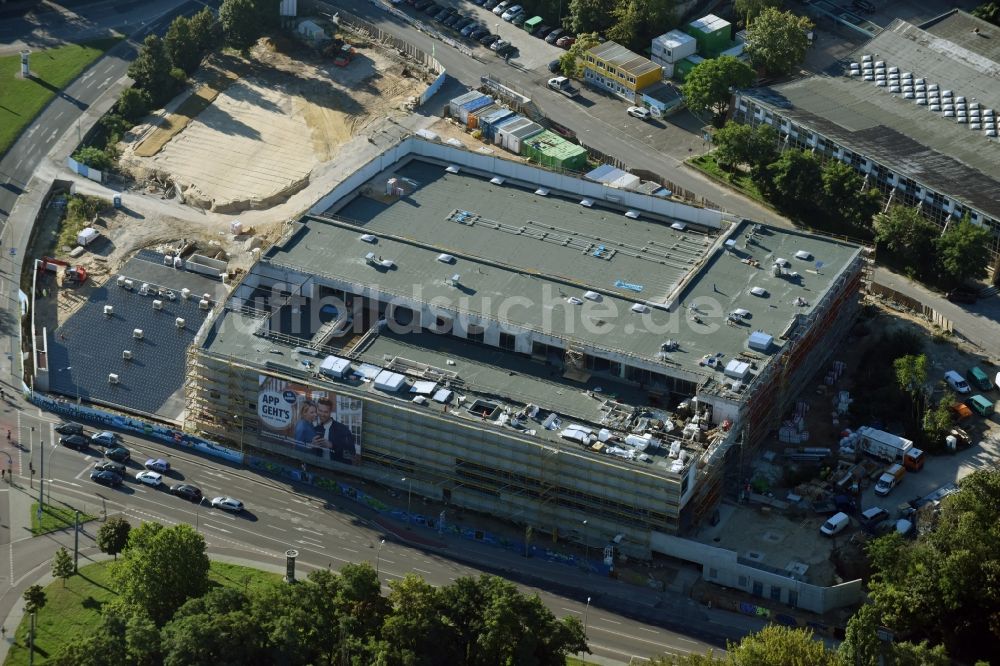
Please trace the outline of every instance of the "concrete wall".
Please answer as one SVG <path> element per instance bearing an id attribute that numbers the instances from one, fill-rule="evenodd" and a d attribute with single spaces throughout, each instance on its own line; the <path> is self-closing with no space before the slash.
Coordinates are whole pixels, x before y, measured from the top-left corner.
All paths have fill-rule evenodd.
<path id="1" fill-rule="evenodd" d="M 829 587 L 816 586 L 740 562 L 736 552 L 661 533 L 652 533 L 651 546 L 653 551 L 702 566 L 702 577 L 708 582 L 753 594 L 755 583 L 759 585 L 761 598 L 772 599 L 772 589 L 780 588 L 780 597 L 776 600 L 794 607 L 821 614 L 837 608 L 855 605 L 862 601 L 862 585 L 860 579 Z"/>

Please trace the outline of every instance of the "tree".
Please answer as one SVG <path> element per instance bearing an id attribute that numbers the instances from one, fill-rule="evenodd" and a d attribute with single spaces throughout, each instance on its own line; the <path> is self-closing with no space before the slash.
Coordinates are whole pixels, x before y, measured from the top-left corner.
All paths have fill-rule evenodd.
<path id="1" fill-rule="evenodd" d="M 219 13 L 219 19 L 225 39 L 226 44 L 234 48 L 242 50 L 247 48 L 254 44 L 264 31 L 264 23 L 257 4 L 254 0 L 223 0 Z"/>
<path id="2" fill-rule="evenodd" d="M 97 535 L 97 544 L 100 551 L 106 554 L 112 554 L 116 560 L 118 554 L 124 550 L 128 543 L 129 534 L 131 530 L 131 526 L 125 518 L 119 516 L 115 516 L 108 519 L 100 528 Z"/>
<path id="3" fill-rule="evenodd" d="M 957 223 L 953 222 L 949 224 L 944 232 L 936 240 L 935 247 L 939 260 L 940 277 L 946 286 L 957 286 L 969 280 L 986 277 L 987 273 L 991 239 L 990 232 L 985 228 L 974 225 L 967 218 Z"/>
<path id="4" fill-rule="evenodd" d="M 144 89 L 133 87 L 129 87 L 122 90 L 118 99 L 117 108 L 119 114 L 125 119 L 133 123 L 137 122 L 148 113 L 151 105 L 151 99 L 149 93 Z"/>
<path id="5" fill-rule="evenodd" d="M 898 641 L 927 641 L 931 645 L 941 645 L 955 661 L 969 663 L 977 659 L 989 659 L 1000 653 L 1000 585 L 994 584 L 994 572 L 1000 569 L 1000 532 L 996 528 L 1000 514 L 1000 470 L 989 468 L 975 471 L 960 481 L 958 492 L 942 500 L 937 511 L 922 511 L 918 520 L 925 521 L 920 534 L 914 543 L 892 535 L 872 541 L 867 550 L 874 572 L 870 585 L 870 595 L 879 625 L 892 628 Z"/>
<path id="6" fill-rule="evenodd" d="M 171 63 L 161 38 L 154 33 L 145 38 L 143 45 L 137 57 L 128 68 L 128 74 L 135 82 L 137 86 L 147 91 L 154 105 L 158 106 L 170 98 L 174 89 L 170 75 Z"/>
<path id="7" fill-rule="evenodd" d="M 248 610 L 247 598 L 239 591 L 221 587 L 210 590 L 202 598 L 192 598 L 179 608 L 173 618 L 162 629 L 163 666 L 212 666 L 216 664 L 243 664 L 264 663 L 264 637 Z"/>
<path id="8" fill-rule="evenodd" d="M 567 28 L 578 35 L 582 33 L 594 33 L 606 31 L 614 23 L 613 10 L 616 3 L 612 0 L 569 0 L 569 12 L 565 21 Z"/>
<path id="9" fill-rule="evenodd" d="M 28 587 L 24 592 L 22 596 L 25 603 L 24 610 L 28 614 L 36 613 L 44 607 L 47 601 L 46 595 L 42 587 L 36 584 Z"/>
<path id="10" fill-rule="evenodd" d="M 877 214 L 874 218 L 875 239 L 887 249 L 903 266 L 905 271 L 915 276 L 928 277 L 934 275 L 936 268 L 936 260 L 934 248 L 935 242 L 940 234 L 940 228 L 924 217 L 918 209 L 907 206 L 893 206 L 886 212 Z"/>
<path id="11" fill-rule="evenodd" d="M 777 133 L 772 126 L 764 124 L 753 127 L 733 121 L 729 121 L 713 135 L 716 161 L 725 168 L 731 168 L 747 165 L 753 170 L 763 168 L 778 158 L 777 141 Z"/>
<path id="12" fill-rule="evenodd" d="M 212 50 L 222 43 L 223 37 L 221 25 L 214 14 L 207 6 L 190 18 L 190 28 L 191 36 L 199 53 L 203 55 Z"/>
<path id="13" fill-rule="evenodd" d="M 780 157 L 766 168 L 767 180 L 764 191 L 777 207 L 791 217 L 798 219 L 805 219 L 817 212 L 817 193 L 822 192 L 822 178 L 819 160 L 811 153 L 796 149 L 790 149 L 782 153 Z"/>
<path id="14" fill-rule="evenodd" d="M 845 225 L 850 229 L 866 235 L 870 233 L 870 223 L 873 216 L 878 212 L 880 204 L 880 193 L 873 188 L 866 188 L 860 175 L 848 165 L 838 160 L 829 160 L 822 167 L 823 190 L 825 202 L 823 207 L 834 229 L 839 229 Z"/>
<path id="15" fill-rule="evenodd" d="M 63 588 L 65 587 L 67 579 L 75 574 L 75 569 L 73 559 L 64 547 L 60 547 L 56 552 L 52 561 L 52 573 L 54 577 L 62 579 Z"/>
<path id="16" fill-rule="evenodd" d="M 754 65 L 772 75 L 788 75 L 803 61 L 809 45 L 807 34 L 814 26 L 808 18 L 795 15 L 791 12 L 782 12 L 773 8 L 767 8 L 748 26 L 745 49 Z"/>
<path id="17" fill-rule="evenodd" d="M 157 523 L 145 523 L 129 533 L 128 546 L 124 551 L 122 559 L 112 566 L 111 573 L 124 603 L 133 608 L 142 609 L 159 626 L 166 622 L 186 600 L 203 595 L 208 585 L 209 560 L 205 551 L 205 539 L 188 525 L 182 524 L 167 528 Z"/>
<path id="18" fill-rule="evenodd" d="M 455 632 L 446 619 L 450 615 L 439 590 L 416 575 L 411 574 L 400 580 L 390 582 L 389 601 L 393 609 L 382 626 L 381 637 L 391 649 L 391 661 L 412 664 L 461 663 L 467 656 L 454 651 L 456 646 Z"/>
<path id="19" fill-rule="evenodd" d="M 615 23 L 608 31 L 608 37 L 612 40 L 618 42 L 631 49 L 637 51 L 647 50 L 652 39 L 667 29 L 675 25 L 672 0 L 624 0 L 615 4 L 612 13 Z"/>
<path id="20" fill-rule="evenodd" d="M 845 638 L 839 649 L 840 656 L 845 663 L 854 666 L 879 666 L 884 663 L 894 664 L 900 666 L 948 666 L 951 662 L 944 647 L 940 645 L 932 647 L 925 641 L 918 645 L 904 641 L 887 642 L 880 639 L 877 632 L 884 624 L 877 608 L 871 604 L 865 604 L 849 620 L 845 634 Z"/>
<path id="21" fill-rule="evenodd" d="M 950 394 L 946 394 L 934 409 L 927 410 L 923 415 L 922 428 L 924 448 L 933 451 L 943 450 L 945 443 L 945 439 L 949 433 L 954 423 L 954 414 L 953 407 L 955 403 L 954 399 Z"/>
<path id="22" fill-rule="evenodd" d="M 173 67 L 177 67 L 189 74 L 195 70 L 200 62 L 202 53 L 191 27 L 191 20 L 184 16 L 178 16 L 171 23 L 163 40 L 165 49 Z"/>
<path id="23" fill-rule="evenodd" d="M 735 0 L 733 7 L 736 14 L 741 17 L 744 25 L 749 26 L 753 20 L 765 10 L 770 8 L 779 9 L 783 5 L 783 0 Z"/>
<path id="24" fill-rule="evenodd" d="M 925 353 L 915 355 L 906 355 L 896 358 L 893 363 L 896 382 L 900 389 L 909 395 L 915 422 L 920 424 L 925 406 L 927 371 L 927 357 Z"/>
<path id="25" fill-rule="evenodd" d="M 94 146 L 88 146 L 78 149 L 73 155 L 73 159 L 80 163 L 84 164 L 91 168 L 103 171 L 111 170 L 114 166 L 114 162 L 108 152 Z"/>
<path id="26" fill-rule="evenodd" d="M 769 666 L 775 664 L 811 666 L 842 666 L 843 662 L 836 651 L 828 649 L 822 641 L 815 640 L 811 630 L 770 625 L 758 632 L 744 637 L 738 645 L 729 645 L 728 651 L 733 662 L 741 666 Z"/>
<path id="27" fill-rule="evenodd" d="M 563 74 L 566 76 L 579 78 L 582 67 L 581 63 L 586 52 L 591 48 L 600 43 L 597 33 L 585 33 L 578 34 L 575 43 L 560 58 L 560 68 Z"/>
<path id="28" fill-rule="evenodd" d="M 1000 2 L 994 1 L 989 2 L 985 2 L 972 10 L 972 14 L 977 17 L 994 25 L 1000 26 Z"/>
<path id="29" fill-rule="evenodd" d="M 162 662 L 160 653 L 161 637 L 160 631 L 150 617 L 141 611 L 134 611 L 127 619 L 124 629 L 124 647 L 129 663 L 139 666 L 155 666 Z"/>
<path id="30" fill-rule="evenodd" d="M 722 56 L 705 60 L 694 67 L 686 77 L 682 90 L 685 101 L 689 109 L 696 114 L 712 112 L 715 125 L 720 128 L 728 113 L 733 90 L 750 86 L 754 80 L 753 70 L 745 63 L 732 56 Z"/>

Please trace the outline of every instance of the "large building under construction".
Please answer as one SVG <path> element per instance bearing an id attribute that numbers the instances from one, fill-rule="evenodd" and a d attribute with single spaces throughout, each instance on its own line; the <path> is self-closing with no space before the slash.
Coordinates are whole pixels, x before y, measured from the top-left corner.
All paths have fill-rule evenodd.
<path id="1" fill-rule="evenodd" d="M 188 427 L 204 436 L 294 462 L 387 484 L 557 535 L 574 533 L 597 547 L 614 539 L 624 553 L 641 557 L 665 551 L 662 544 L 708 517 L 726 491 L 736 487 L 754 449 L 779 423 L 784 408 L 821 364 L 856 314 L 865 262 L 862 248 L 831 239 L 727 218 L 720 214 L 410 137 L 341 184 L 266 251 L 199 333 L 189 353 Z"/>

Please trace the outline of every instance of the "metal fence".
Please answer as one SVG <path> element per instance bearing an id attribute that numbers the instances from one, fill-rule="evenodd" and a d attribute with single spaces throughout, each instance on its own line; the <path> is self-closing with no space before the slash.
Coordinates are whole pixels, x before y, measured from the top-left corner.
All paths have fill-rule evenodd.
<path id="1" fill-rule="evenodd" d="M 926 319 L 943 330 L 949 332 L 954 332 L 954 326 L 952 321 L 939 313 L 935 309 L 912 297 L 873 281 L 868 288 L 869 295 L 897 309 L 909 311 Z"/>

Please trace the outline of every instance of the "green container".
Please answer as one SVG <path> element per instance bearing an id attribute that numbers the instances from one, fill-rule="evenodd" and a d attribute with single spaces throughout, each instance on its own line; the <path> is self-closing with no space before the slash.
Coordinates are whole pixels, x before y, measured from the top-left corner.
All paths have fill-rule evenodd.
<path id="1" fill-rule="evenodd" d="M 587 151 L 583 147 L 568 141 L 550 131 L 545 131 L 521 141 L 521 153 L 531 161 L 548 167 L 578 172 L 586 170 L 587 165 Z"/>
<path id="2" fill-rule="evenodd" d="M 967 374 L 967 378 L 971 384 L 984 391 L 988 391 L 992 389 L 992 385 L 988 376 L 984 371 L 977 367 L 972 367 Z"/>
<path id="3" fill-rule="evenodd" d="M 522 27 L 528 34 L 532 33 L 542 24 L 543 20 L 541 16 L 535 16 L 525 21 Z"/>
<path id="4" fill-rule="evenodd" d="M 714 15 L 707 15 L 688 24 L 684 30 L 695 39 L 698 47 L 698 53 L 703 56 L 709 58 L 715 57 L 729 47 L 732 36 L 732 27 L 730 23 Z"/>

